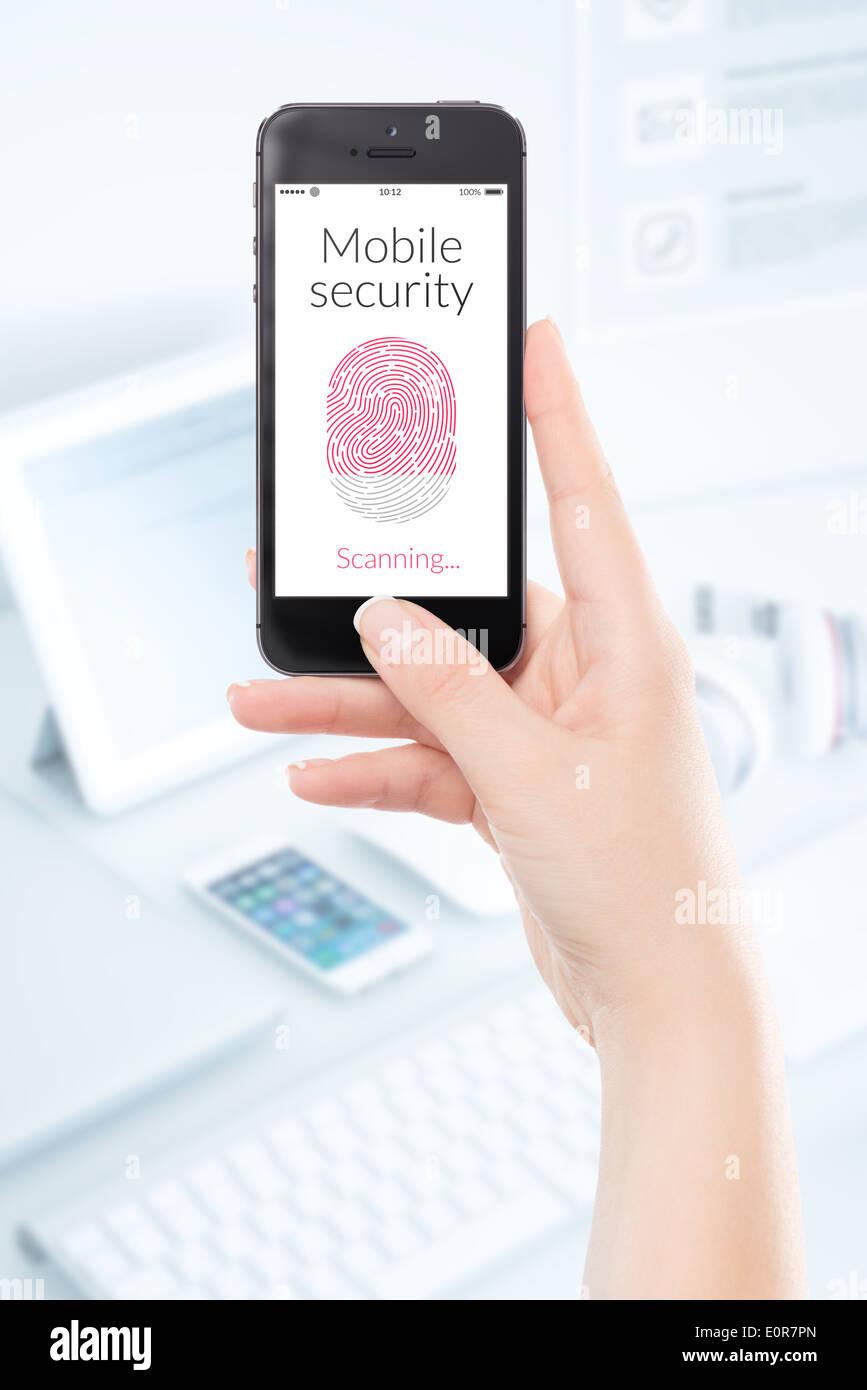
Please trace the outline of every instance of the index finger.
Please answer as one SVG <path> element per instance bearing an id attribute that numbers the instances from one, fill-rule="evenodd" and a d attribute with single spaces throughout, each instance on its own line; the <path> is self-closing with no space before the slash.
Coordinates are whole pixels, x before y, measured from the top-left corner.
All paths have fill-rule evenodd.
<path id="1" fill-rule="evenodd" d="M 652 587 L 646 564 L 604 454 L 587 413 L 578 383 L 571 369 L 561 335 L 549 319 L 532 324 L 527 334 L 525 358 L 525 401 L 549 503 L 552 537 L 566 597 L 593 601 L 615 598 L 640 601 Z"/>

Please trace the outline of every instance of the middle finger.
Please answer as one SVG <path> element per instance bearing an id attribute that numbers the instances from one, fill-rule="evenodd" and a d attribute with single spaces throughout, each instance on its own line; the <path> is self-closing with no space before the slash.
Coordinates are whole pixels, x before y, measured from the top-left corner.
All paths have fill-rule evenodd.
<path id="1" fill-rule="evenodd" d="M 360 677 L 326 677 L 299 676 L 290 678 L 237 683 L 230 686 L 227 695 L 232 714 L 243 726 L 257 731 L 276 733 L 326 733 L 352 736 L 413 739 L 436 747 L 440 746 L 436 739 L 413 718 L 381 681 Z"/>

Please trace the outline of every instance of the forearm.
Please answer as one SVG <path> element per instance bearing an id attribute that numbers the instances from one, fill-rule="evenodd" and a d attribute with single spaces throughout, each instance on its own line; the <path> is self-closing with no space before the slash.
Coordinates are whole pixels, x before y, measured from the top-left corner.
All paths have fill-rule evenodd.
<path id="1" fill-rule="evenodd" d="M 639 1010 L 626 1011 L 599 1028 L 597 1039 L 603 1081 L 603 1111 L 599 1185 L 584 1280 L 590 1298 L 796 1299 L 807 1296 L 799 1196 L 780 1041 L 762 970 L 739 955 L 713 951 L 713 961 L 690 965 L 688 974 Z"/>

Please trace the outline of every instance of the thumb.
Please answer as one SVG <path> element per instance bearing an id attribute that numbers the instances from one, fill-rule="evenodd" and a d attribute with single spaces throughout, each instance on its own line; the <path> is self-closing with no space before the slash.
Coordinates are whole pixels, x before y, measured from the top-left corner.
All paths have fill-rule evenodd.
<path id="1" fill-rule="evenodd" d="M 523 703 L 475 646 L 429 612 L 412 603 L 387 596 L 377 596 L 364 602 L 353 619 L 368 659 L 405 708 L 440 740 L 483 801 L 503 787 L 504 772 L 511 782 L 538 765 L 539 740 L 548 723 Z"/>

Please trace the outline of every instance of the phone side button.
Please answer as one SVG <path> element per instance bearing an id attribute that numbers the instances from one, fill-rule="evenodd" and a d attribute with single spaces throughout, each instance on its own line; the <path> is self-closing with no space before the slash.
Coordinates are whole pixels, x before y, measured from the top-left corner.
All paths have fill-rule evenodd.
<path id="1" fill-rule="evenodd" d="M 253 289 L 253 300 L 254 306 L 257 302 L 257 287 L 254 282 Z"/>

